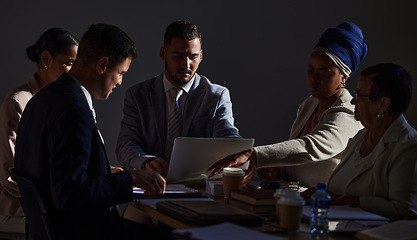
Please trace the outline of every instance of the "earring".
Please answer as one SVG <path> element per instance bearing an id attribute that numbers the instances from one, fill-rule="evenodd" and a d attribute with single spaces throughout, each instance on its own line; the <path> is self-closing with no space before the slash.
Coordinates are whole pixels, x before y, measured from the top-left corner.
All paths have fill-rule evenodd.
<path id="1" fill-rule="evenodd" d="M 44 65 L 44 69 L 47 70 L 47 65 Z"/>
<path id="2" fill-rule="evenodd" d="M 342 80 L 340 84 L 336 89 L 337 90 L 338 90 L 345 87 L 345 84 Z"/>
<path id="3" fill-rule="evenodd" d="M 384 118 L 384 115 L 382 114 L 378 114 L 377 117 L 380 121 L 381 120 Z"/>

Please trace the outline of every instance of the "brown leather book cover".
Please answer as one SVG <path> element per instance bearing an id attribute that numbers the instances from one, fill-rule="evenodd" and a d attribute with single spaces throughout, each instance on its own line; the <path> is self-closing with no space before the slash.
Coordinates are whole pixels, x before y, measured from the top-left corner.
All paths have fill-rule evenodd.
<path id="1" fill-rule="evenodd" d="M 243 202 L 233 199 L 229 198 L 228 202 L 229 204 L 230 205 L 235 206 L 244 210 L 258 214 L 263 214 L 268 213 L 272 211 L 275 211 L 275 205 L 254 205 Z"/>
<path id="2" fill-rule="evenodd" d="M 204 201 L 182 200 L 169 200 L 165 201 L 157 202 L 156 206 L 159 211 L 183 222 L 190 225 L 209 225 L 224 222 L 230 222 L 245 226 L 259 226 L 263 223 L 263 219 L 259 216 L 255 214 L 227 204 L 215 201 Z"/>
<path id="3" fill-rule="evenodd" d="M 274 195 L 275 189 L 264 189 L 258 190 L 256 189 L 249 188 L 245 189 L 237 190 L 232 190 L 230 193 L 230 198 L 233 199 L 253 205 L 275 205 L 275 200 Z"/>

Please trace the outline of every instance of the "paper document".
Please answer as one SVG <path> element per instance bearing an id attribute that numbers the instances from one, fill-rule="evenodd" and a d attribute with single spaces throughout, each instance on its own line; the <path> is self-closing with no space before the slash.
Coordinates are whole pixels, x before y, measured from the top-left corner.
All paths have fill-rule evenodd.
<path id="1" fill-rule="evenodd" d="M 188 198 L 203 197 L 201 192 L 195 189 L 187 187 L 181 184 L 167 184 L 166 189 L 164 194 L 152 195 L 145 195 L 145 190 L 141 188 L 134 187 L 132 190 L 134 195 L 134 198 Z"/>
<path id="2" fill-rule="evenodd" d="M 161 198 L 157 199 L 135 199 L 135 201 L 139 203 L 150 207 L 154 209 L 157 209 L 156 206 L 157 203 L 161 201 L 165 201 L 170 200 L 170 201 L 181 200 L 185 200 L 182 198 L 174 198 L 170 199 Z M 213 199 L 207 198 L 190 198 L 186 200 L 201 201 L 214 201 Z"/>
<path id="3" fill-rule="evenodd" d="M 417 220 L 400 220 L 398 221 L 392 222 L 381 226 L 364 230 L 357 233 L 355 237 L 361 239 L 375 239 L 388 240 L 417 239 Z"/>
<path id="4" fill-rule="evenodd" d="M 165 193 L 192 193 L 197 192 L 199 191 L 192 188 L 186 187 L 182 184 L 168 184 L 166 187 Z M 133 193 L 136 194 L 144 194 L 144 189 L 135 187 L 133 187 Z"/>
<path id="5" fill-rule="evenodd" d="M 356 207 L 354 208 L 347 205 L 332 205 L 330 206 L 329 215 L 329 220 L 361 220 L 384 221 L 388 221 L 389 219 L 376 214 L 375 214 L 368 212 Z M 311 217 L 311 206 L 304 206 L 303 211 L 303 217 L 309 220 Z"/>
<path id="6" fill-rule="evenodd" d="M 226 222 L 221 224 L 213 225 L 206 227 L 202 227 L 186 229 L 177 229 L 172 232 L 179 237 L 185 236 L 184 240 L 185 239 L 211 240 L 228 240 L 232 239 L 247 240 L 259 239 L 266 240 L 282 240 L 287 238 L 283 238 L 264 233 L 249 229 L 229 222 Z"/>

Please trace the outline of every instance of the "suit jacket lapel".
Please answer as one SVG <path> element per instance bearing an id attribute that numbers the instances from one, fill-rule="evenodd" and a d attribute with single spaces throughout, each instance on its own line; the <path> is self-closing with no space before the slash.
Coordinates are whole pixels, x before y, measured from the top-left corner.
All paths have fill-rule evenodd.
<path id="1" fill-rule="evenodd" d="M 95 132 L 99 141 L 101 146 L 104 153 L 106 165 L 108 170 L 108 173 L 111 173 L 111 170 L 109 161 L 105 147 L 104 142 L 104 138 L 102 139 L 101 133 L 100 133 L 96 124 L 94 123 L 93 125 L 93 132 Z M 73 87 L 79 96 L 80 100 L 84 102 L 86 107 L 86 108 L 90 109 L 90 107 L 87 101 L 86 97 L 83 92 L 81 88 L 80 83 L 76 81 L 71 77 L 68 74 L 68 80 L 73 81 L 72 86 L 73 84 Z M 93 117 L 90 119 L 94 122 L 94 121 Z"/>
<path id="2" fill-rule="evenodd" d="M 352 181 L 356 178 L 363 174 L 365 174 L 368 170 L 374 166 L 378 158 L 385 157 L 389 157 L 385 154 L 384 156 L 384 151 L 388 150 L 387 149 L 388 144 L 392 142 L 397 142 L 401 135 L 404 128 L 405 119 L 403 115 L 400 115 L 391 125 L 386 131 L 376 146 L 374 150 L 371 154 L 372 154 L 373 158 L 368 160 L 366 164 L 362 169 Z"/>
<path id="3" fill-rule="evenodd" d="M 378 156 L 381 156 L 382 152 L 386 151 L 384 139 L 381 139 L 372 152 L 367 156 L 371 157 L 365 161 L 367 162 L 363 163 L 362 168 L 358 171 L 354 173 L 352 173 L 353 177 L 352 177 L 347 185 L 349 189 L 349 187 L 352 182 L 359 177 L 364 174 L 368 174 L 367 171 L 372 168 L 377 160 Z M 361 143 L 362 145 L 362 140 L 366 134 L 367 131 L 364 129 L 355 137 L 355 141 L 361 141 L 356 144 L 352 145 L 344 150 L 342 159 L 349 159 L 349 161 L 353 161 L 352 157 L 350 156 L 356 152 L 354 151 L 360 151 Z M 342 161 L 336 168 L 333 173 L 332 176 L 337 172 L 345 165 L 347 161 Z"/>
<path id="4" fill-rule="evenodd" d="M 167 128 L 166 113 L 166 98 L 163 85 L 163 73 L 157 77 L 150 87 L 151 88 L 149 94 L 150 103 L 154 112 L 150 113 L 153 115 L 153 119 L 155 120 L 158 138 L 156 139 L 160 139 L 160 149 L 165 149 L 166 135 Z"/>
<path id="5" fill-rule="evenodd" d="M 193 85 L 190 90 L 188 99 L 186 105 L 184 109 L 183 119 L 183 123 L 182 136 L 187 136 L 192 122 L 194 119 L 197 112 L 201 105 L 201 104 L 206 92 L 205 86 L 202 81 L 201 83 L 201 79 L 200 75 L 196 74 L 195 75 L 195 79 Z"/>
<path id="6" fill-rule="evenodd" d="M 312 97 L 310 97 L 308 104 L 307 102 L 305 103 L 306 107 L 302 109 L 302 111 L 298 113 L 296 120 L 293 125 L 289 138 L 292 139 L 297 138 L 301 131 L 302 131 L 308 120 L 310 118 L 318 104 L 318 100 Z"/>

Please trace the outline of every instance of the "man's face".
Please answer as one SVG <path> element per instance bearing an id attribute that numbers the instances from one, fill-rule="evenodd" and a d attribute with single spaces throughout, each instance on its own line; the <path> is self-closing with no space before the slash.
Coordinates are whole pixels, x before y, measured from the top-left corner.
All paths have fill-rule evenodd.
<path id="1" fill-rule="evenodd" d="M 130 66 L 132 59 L 133 58 L 129 57 L 124 60 L 124 61 L 117 65 L 116 65 L 112 68 L 108 68 L 104 73 L 101 80 L 98 85 L 97 88 L 98 88 L 96 92 L 97 94 L 96 98 L 106 100 L 112 92 L 112 91 L 117 85 L 121 85 L 124 74 L 127 72 Z"/>
<path id="2" fill-rule="evenodd" d="M 199 37 L 189 41 L 180 39 L 176 37 L 174 37 L 169 44 L 161 48 L 160 53 L 160 58 L 164 61 L 165 65 L 165 73 L 167 78 L 173 85 L 178 86 L 183 85 L 189 82 L 192 78 L 197 70 L 199 65 L 202 60 L 202 51 Z"/>

